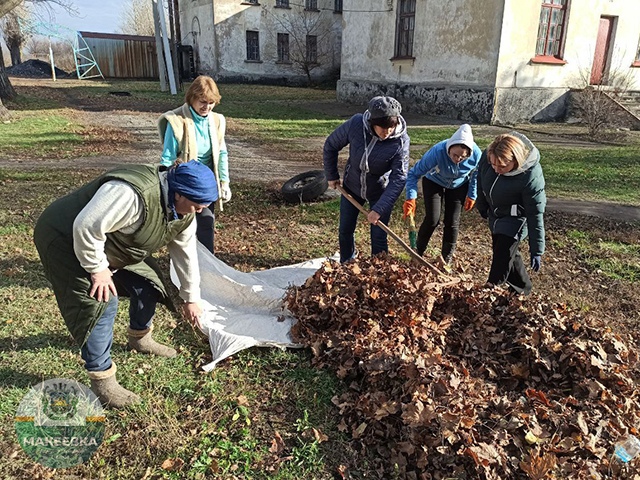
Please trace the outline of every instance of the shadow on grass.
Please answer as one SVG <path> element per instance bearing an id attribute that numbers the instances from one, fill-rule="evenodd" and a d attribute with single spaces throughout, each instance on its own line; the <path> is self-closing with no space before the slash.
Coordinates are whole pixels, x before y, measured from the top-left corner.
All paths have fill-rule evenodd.
<path id="1" fill-rule="evenodd" d="M 17 351 L 33 350 L 50 346 L 63 348 L 65 349 L 78 347 L 70 335 L 66 335 L 59 333 L 40 333 L 33 335 L 27 335 L 19 337 L 6 337 L 0 338 L 0 351 L 4 352 Z"/>
<path id="2" fill-rule="evenodd" d="M 11 368 L 0 368 L 0 387 L 30 388 L 47 379 L 43 377 L 29 373 L 25 373 Z"/>
<path id="3" fill-rule="evenodd" d="M 43 267 L 39 261 L 32 260 L 22 255 L 7 257 L 0 259 L 0 271 L 2 275 L 0 279 L 0 287 L 5 286 L 18 286 L 27 287 L 32 289 L 49 288 L 51 285 L 44 275 Z"/>

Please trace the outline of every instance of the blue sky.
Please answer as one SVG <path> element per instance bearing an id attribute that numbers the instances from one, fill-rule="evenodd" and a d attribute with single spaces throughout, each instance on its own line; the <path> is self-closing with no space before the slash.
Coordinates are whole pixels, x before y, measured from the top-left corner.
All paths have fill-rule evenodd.
<path id="1" fill-rule="evenodd" d="M 130 0 L 70 0 L 75 6 L 79 12 L 79 16 L 71 16 L 63 9 L 52 4 L 52 9 L 56 19 L 48 20 L 46 14 L 43 15 L 43 21 L 56 24 L 77 31 L 86 31 L 106 33 L 116 33 L 121 22 L 121 13 Z"/>

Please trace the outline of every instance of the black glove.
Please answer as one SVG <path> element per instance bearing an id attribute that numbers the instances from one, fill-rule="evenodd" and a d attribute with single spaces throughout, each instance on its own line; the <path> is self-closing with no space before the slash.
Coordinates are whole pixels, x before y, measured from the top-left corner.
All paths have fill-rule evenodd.
<path id="1" fill-rule="evenodd" d="M 540 270 L 541 264 L 541 256 L 537 256 L 531 255 L 531 268 L 534 272 L 538 272 Z"/>

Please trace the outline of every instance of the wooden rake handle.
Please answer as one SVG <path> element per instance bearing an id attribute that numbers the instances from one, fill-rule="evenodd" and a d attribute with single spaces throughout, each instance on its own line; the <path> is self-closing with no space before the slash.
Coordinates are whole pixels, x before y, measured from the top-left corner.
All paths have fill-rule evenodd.
<path id="1" fill-rule="evenodd" d="M 424 259 L 424 258 L 417 253 L 387 226 L 382 222 L 378 220 L 377 225 L 390 236 L 399 243 L 410 256 L 420 264 L 428 268 L 433 272 L 438 275 L 446 277 L 446 275 Z M 366 216 L 370 213 L 352 197 L 339 183 L 336 188 L 340 193 L 362 213 Z"/>

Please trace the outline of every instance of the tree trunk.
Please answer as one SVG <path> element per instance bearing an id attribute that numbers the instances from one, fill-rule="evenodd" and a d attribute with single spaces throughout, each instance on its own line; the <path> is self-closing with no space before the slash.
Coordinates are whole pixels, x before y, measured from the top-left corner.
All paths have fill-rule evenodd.
<path id="1" fill-rule="evenodd" d="M 11 84 L 6 72 L 4 60 L 1 48 L 0 51 L 0 100 L 10 100 L 16 97 L 16 92 Z"/>
<path id="2" fill-rule="evenodd" d="M 18 65 L 18 64 L 22 63 L 21 58 L 21 50 L 20 45 L 11 45 L 10 48 L 11 65 L 14 66 Z"/>
<path id="3" fill-rule="evenodd" d="M 9 110 L 3 105 L 1 99 L 0 102 L 0 121 L 4 121 L 7 120 L 11 118 L 11 114 Z"/>

